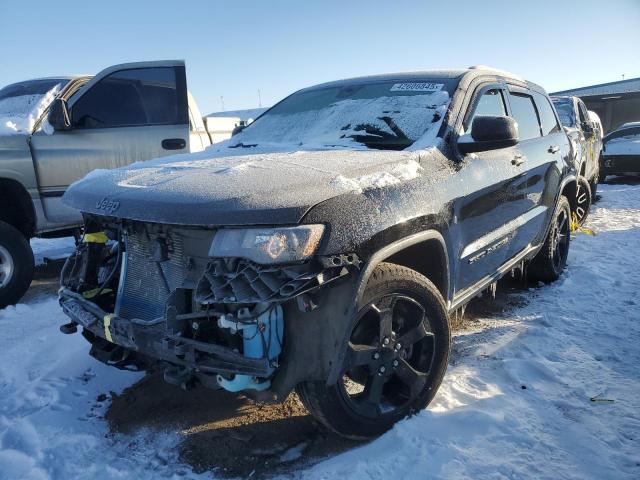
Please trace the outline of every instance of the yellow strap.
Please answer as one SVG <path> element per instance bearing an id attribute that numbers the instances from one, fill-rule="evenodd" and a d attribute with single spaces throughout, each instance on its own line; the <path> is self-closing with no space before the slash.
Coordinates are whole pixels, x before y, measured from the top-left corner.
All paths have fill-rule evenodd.
<path id="1" fill-rule="evenodd" d="M 577 215 L 573 211 L 570 225 L 570 229 L 572 233 L 574 233 L 578 232 L 587 234 L 592 236 L 596 236 L 596 234 L 592 229 L 585 227 L 580 226 L 578 222 Z"/>
<path id="2" fill-rule="evenodd" d="M 114 344 L 110 330 L 110 325 L 112 318 L 116 315 L 110 314 L 106 314 L 103 320 L 104 326 L 104 332 L 106 340 Z"/>
<path id="3" fill-rule="evenodd" d="M 100 287 L 87 291 L 83 292 L 82 294 L 85 299 L 89 299 L 94 298 L 99 291 L 100 291 Z M 113 289 L 103 289 L 101 293 L 104 294 L 111 293 Z"/>
<path id="4" fill-rule="evenodd" d="M 84 235 L 84 239 L 85 243 L 99 243 L 103 244 L 107 242 L 108 238 L 105 232 L 97 232 L 93 233 L 88 233 Z"/>

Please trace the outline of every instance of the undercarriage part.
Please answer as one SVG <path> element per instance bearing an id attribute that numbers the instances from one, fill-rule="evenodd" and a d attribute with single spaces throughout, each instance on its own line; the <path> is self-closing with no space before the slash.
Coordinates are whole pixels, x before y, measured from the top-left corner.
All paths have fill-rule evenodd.
<path id="1" fill-rule="evenodd" d="M 281 302 L 347 274 L 348 270 L 344 267 L 334 265 L 330 267 L 308 264 L 285 266 L 262 266 L 243 259 L 215 259 L 210 262 L 196 289 L 196 300 L 202 304 L 225 303 L 244 303 Z"/>
<path id="2" fill-rule="evenodd" d="M 219 317 L 218 324 L 220 328 L 228 328 L 231 332 L 240 334 L 243 340 L 243 355 L 248 358 L 268 358 L 272 374 L 277 366 L 277 359 L 281 352 L 284 330 L 283 309 L 278 305 L 259 315 L 255 321 L 247 323 L 239 321 L 235 318 L 227 316 Z M 237 375 L 230 379 L 218 374 L 217 379 L 219 385 L 226 390 L 233 392 L 245 390 L 265 390 L 270 387 L 271 383 L 270 379 L 261 379 L 255 376 Z"/>

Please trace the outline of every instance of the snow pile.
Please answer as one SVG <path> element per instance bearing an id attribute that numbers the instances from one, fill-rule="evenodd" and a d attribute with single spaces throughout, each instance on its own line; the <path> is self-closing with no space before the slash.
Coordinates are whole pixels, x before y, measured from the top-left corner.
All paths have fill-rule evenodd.
<path id="1" fill-rule="evenodd" d="M 603 185 L 601 202 L 596 204 L 587 224 L 598 236 L 579 234 L 572 239 L 569 267 L 559 282 L 513 295 L 513 300 L 527 300 L 529 304 L 480 321 L 455 336 L 451 364 L 440 391 L 429 409 L 397 425 L 393 430 L 371 443 L 318 464 L 296 476 L 313 479 L 464 478 L 563 478 L 567 479 L 640 478 L 640 339 L 639 304 L 640 186 Z M 80 335 L 60 335 L 57 326 L 67 320 L 54 299 L 0 310 L 0 479 L 89 479 L 214 478 L 214 473 L 198 477 L 179 461 L 176 452 L 179 436 L 145 431 L 133 436 L 111 435 L 101 418 L 108 402 L 97 399 L 100 393 L 118 392 L 140 378 L 140 374 L 120 371 L 98 363 L 88 356 L 88 345 Z M 295 460 L 304 447 L 296 445 L 280 458 L 283 463 Z"/>
<path id="2" fill-rule="evenodd" d="M 441 118 L 442 107 L 448 105 L 449 97 L 445 90 L 422 95 L 408 95 L 386 96 L 364 99 L 348 99 L 337 101 L 324 108 L 284 114 L 272 113 L 263 117 L 249 128 L 233 138 L 232 143 L 268 145 L 273 144 L 288 144 L 300 146 L 325 145 L 337 145 L 362 148 L 362 144 L 354 140 L 354 136 L 375 136 L 388 135 L 393 138 L 397 135 L 387 122 L 381 118 L 388 118 L 410 139 L 414 141 L 418 139 L 435 126 Z M 371 133 L 365 132 L 365 127 L 369 129 Z"/>
<path id="3" fill-rule="evenodd" d="M 108 434 L 108 427 L 100 418 L 107 406 L 107 402 L 97 396 L 113 391 L 119 392 L 141 378 L 142 374 L 117 370 L 101 364 L 88 355 L 88 345 L 80 335 L 68 336 L 60 334 L 58 326 L 67 321 L 55 298 L 41 302 L 5 308 L 0 314 L 0 480 L 98 479 L 103 480 L 130 478 L 141 479 L 170 478 L 175 475 L 181 478 L 198 478 L 179 463 L 176 450 L 177 438 L 172 435 L 153 432 L 141 432 L 134 437 Z"/>
<path id="4" fill-rule="evenodd" d="M 61 85 L 59 84 L 54 87 L 44 94 L 35 94 L 15 96 L 6 98 L 0 100 L 0 134 L 10 134 L 31 133 L 35 124 L 45 111 L 59 92 Z M 45 127 L 46 133 L 51 133 L 51 129 Z"/>
<path id="5" fill-rule="evenodd" d="M 60 260 L 65 258 L 72 254 L 75 249 L 75 239 L 72 237 L 66 237 L 62 238 L 49 239 L 37 238 L 33 238 L 30 242 L 34 256 L 35 264 L 38 265 L 44 264 L 48 260 Z"/>
<path id="6" fill-rule="evenodd" d="M 389 186 L 398 184 L 418 177 L 424 169 L 414 159 L 410 161 L 392 166 L 389 171 L 381 171 L 354 178 L 348 178 L 340 174 L 332 180 L 331 185 L 334 187 L 361 194 L 364 190 Z"/>

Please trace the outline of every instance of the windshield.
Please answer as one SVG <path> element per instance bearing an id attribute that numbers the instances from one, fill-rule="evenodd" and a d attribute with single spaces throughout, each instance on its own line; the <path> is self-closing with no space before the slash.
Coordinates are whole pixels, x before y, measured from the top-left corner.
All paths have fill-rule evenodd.
<path id="1" fill-rule="evenodd" d="M 571 100 L 561 99 L 552 99 L 554 105 L 559 116 L 561 122 L 563 126 L 570 127 L 576 127 L 576 121 L 573 107 L 573 103 Z"/>
<path id="2" fill-rule="evenodd" d="M 68 81 L 63 79 L 46 79 L 27 81 L 13 84 L 0 89 L 0 133 L 30 132 L 38 119 L 51 102 L 64 83 Z"/>
<path id="3" fill-rule="evenodd" d="M 318 148 L 340 147 L 402 150 L 410 146 L 428 132 L 437 131 L 449 101 L 448 85 L 441 80 L 425 80 L 411 82 L 385 81 L 374 83 L 348 84 L 300 91 L 287 98 L 268 111 L 230 141 L 232 146 L 245 147 L 274 144 L 287 144 Z"/>

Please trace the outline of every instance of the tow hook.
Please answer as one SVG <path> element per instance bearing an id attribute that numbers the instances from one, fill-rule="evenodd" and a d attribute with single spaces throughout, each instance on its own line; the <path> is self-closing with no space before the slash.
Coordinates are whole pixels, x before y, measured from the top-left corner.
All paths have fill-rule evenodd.
<path id="1" fill-rule="evenodd" d="M 61 333 L 69 335 L 69 334 L 73 334 L 77 333 L 78 329 L 78 327 L 77 329 L 78 324 L 74 322 L 70 322 L 68 323 L 60 326 L 59 329 Z"/>

